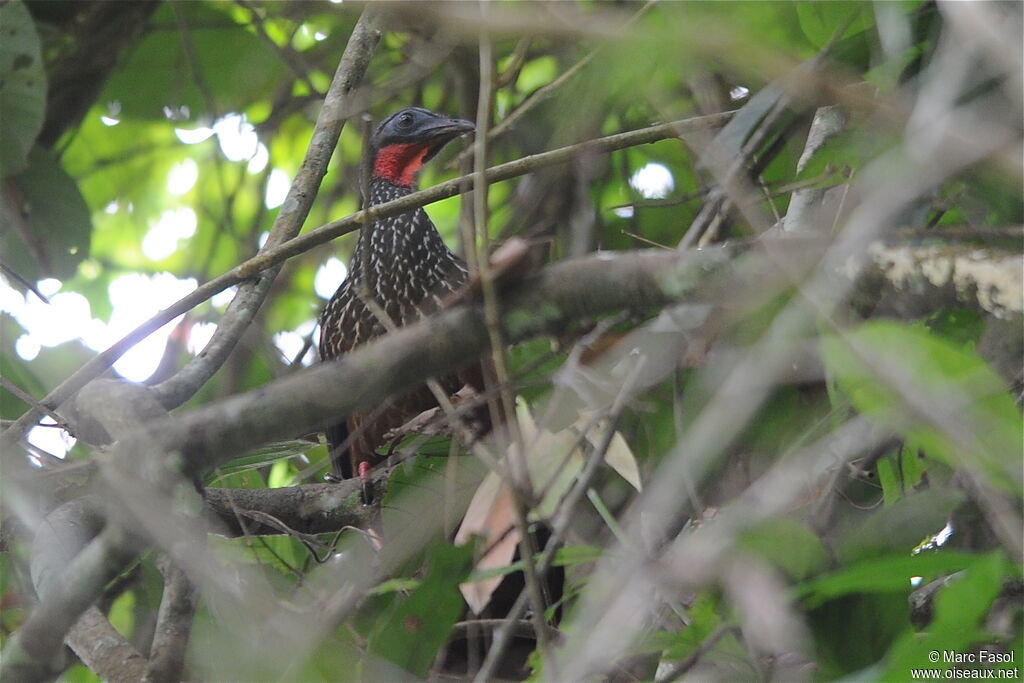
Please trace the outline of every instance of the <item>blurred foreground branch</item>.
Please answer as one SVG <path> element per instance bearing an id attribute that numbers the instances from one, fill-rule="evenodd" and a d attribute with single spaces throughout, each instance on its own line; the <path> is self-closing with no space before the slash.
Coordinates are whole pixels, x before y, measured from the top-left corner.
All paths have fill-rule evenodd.
<path id="1" fill-rule="evenodd" d="M 365 410 L 431 377 L 455 370 L 477 358 L 487 347 L 487 335 L 480 306 L 460 306 L 399 330 L 336 361 L 309 368 L 255 390 L 183 414 L 160 435 L 160 444 L 166 449 L 185 453 L 190 467 L 198 471 L 221 464 L 257 445 L 320 429 L 337 415 Z M 502 297 L 502 328 L 509 342 L 565 330 L 581 319 L 620 310 L 647 312 L 676 300 L 730 305 L 743 303 L 744 292 L 792 283 L 791 275 L 812 263 L 830 241 L 811 237 L 787 237 L 681 253 L 650 251 L 603 253 L 554 265 L 529 278 Z M 948 248 L 943 258 L 952 259 L 944 277 L 921 276 L 906 291 L 908 270 L 891 267 L 893 254 L 914 254 L 927 271 L 933 247 L 878 246 L 864 265 L 846 264 L 846 271 L 834 275 L 857 282 L 853 299 L 911 297 L 919 307 L 930 301 L 935 310 L 951 303 L 1001 317 L 1021 316 L 1021 255 L 993 251 L 986 268 L 970 268 L 979 256 L 977 248 Z"/>

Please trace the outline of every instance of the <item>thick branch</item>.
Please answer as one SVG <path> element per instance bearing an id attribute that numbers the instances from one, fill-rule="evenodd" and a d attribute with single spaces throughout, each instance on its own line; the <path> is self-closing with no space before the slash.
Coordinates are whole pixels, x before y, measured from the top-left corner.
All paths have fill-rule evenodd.
<path id="1" fill-rule="evenodd" d="M 350 480 L 337 484 L 315 484 L 273 489 L 239 489 L 211 488 L 206 490 L 207 513 L 218 522 L 225 533 L 237 535 L 281 535 L 293 532 L 300 534 L 318 534 L 335 532 L 347 526 L 365 528 L 377 510 L 361 502 L 360 494 L 361 484 L 356 480 Z M 383 495 L 385 484 L 390 473 L 389 467 L 373 471 L 370 484 L 375 488 L 375 494 Z M 267 517 L 273 518 L 273 524 L 267 523 Z"/>
<path id="2" fill-rule="evenodd" d="M 432 377 L 454 371 L 478 358 L 488 345 L 482 310 L 477 306 L 464 306 L 439 313 L 416 325 L 403 328 L 336 361 L 312 367 L 257 389 L 181 415 L 161 436 L 163 448 L 186 453 L 191 466 L 200 470 L 218 465 L 262 443 L 316 430 L 341 415 L 365 410 Z M 602 253 L 552 266 L 523 282 L 516 290 L 502 297 L 503 331 L 510 342 L 564 329 L 579 319 L 619 310 L 648 311 L 674 301 L 742 302 L 751 292 L 789 283 L 790 273 L 798 272 L 824 250 L 829 240 L 813 237 L 786 237 L 693 252 L 640 251 L 624 253 Z M 835 276 L 852 278 L 881 298 L 900 291 L 901 282 L 887 281 L 884 267 L 889 250 L 881 249 L 864 266 Z M 1019 283 L 1020 255 L 1009 255 L 1001 260 L 993 259 L 995 278 Z M 959 305 L 983 310 L 989 294 L 981 287 L 975 290 L 953 291 Z M 937 309 L 947 303 L 948 287 L 924 283 L 917 296 L 937 295 Z M 1020 302 L 1015 310 L 1006 309 L 1002 314 L 1020 316 Z M 927 249 L 931 247 L 897 247 L 901 249 Z"/>

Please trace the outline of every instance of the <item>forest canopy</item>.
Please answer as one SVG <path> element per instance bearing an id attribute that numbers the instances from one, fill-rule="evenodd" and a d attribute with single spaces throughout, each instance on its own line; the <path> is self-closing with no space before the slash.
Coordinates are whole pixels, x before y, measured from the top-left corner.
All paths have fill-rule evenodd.
<path id="1" fill-rule="evenodd" d="M 867 679 L 1019 675 L 1023 651 L 1024 262 L 1022 5 L 1008 2 L 266 2 L 261 0 L 97 3 L 15 0 L 0 4 L 0 464 L 0 680 L 730 680 Z M 358 232 L 421 208 L 468 267 L 468 283 L 430 315 L 328 362 L 318 359 L 319 313 L 353 269 Z M 453 139 L 422 167 L 416 192 L 365 209 L 375 126 L 410 105 L 474 123 L 474 132 Z M 438 406 L 389 432 L 367 481 L 332 481 L 324 429 L 475 364 L 485 369 L 480 391 L 452 395 L 431 383 Z M 484 435 L 470 416 L 485 412 L 496 427 Z"/>

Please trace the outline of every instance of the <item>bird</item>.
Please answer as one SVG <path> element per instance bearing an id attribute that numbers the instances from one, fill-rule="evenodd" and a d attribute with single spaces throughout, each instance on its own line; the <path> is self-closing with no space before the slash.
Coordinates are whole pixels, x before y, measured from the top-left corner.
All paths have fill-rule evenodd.
<path id="1" fill-rule="evenodd" d="M 398 327 L 408 325 L 441 308 L 445 299 L 461 289 L 470 278 L 465 262 L 448 248 L 430 218 L 421 207 L 405 213 L 380 219 L 364 226 L 359 233 L 347 277 L 325 306 L 320 317 L 319 355 L 322 361 L 333 360 L 386 333 L 387 327 L 363 298 L 372 295 L 378 308 Z M 418 170 L 452 140 L 475 129 L 470 121 L 447 117 L 421 107 L 408 107 L 391 114 L 378 125 L 370 138 L 370 174 L 367 199 L 370 206 L 392 201 L 415 191 Z M 325 430 L 334 479 L 349 479 L 357 476 L 363 481 L 363 501 L 369 503 L 368 472 L 379 459 L 375 449 L 383 445 L 386 433 L 438 404 L 428 388 L 424 386 L 392 399 L 379 409 L 352 415 Z M 456 375 L 437 379 L 445 391 L 452 395 L 464 385 Z"/>

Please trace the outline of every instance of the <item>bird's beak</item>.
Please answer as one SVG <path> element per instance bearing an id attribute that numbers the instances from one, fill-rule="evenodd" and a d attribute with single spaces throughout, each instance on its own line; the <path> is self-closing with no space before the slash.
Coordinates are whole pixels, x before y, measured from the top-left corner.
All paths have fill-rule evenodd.
<path id="1" fill-rule="evenodd" d="M 421 135 L 430 141 L 430 149 L 423 162 L 428 161 L 449 142 L 460 135 L 475 130 L 475 125 L 469 121 L 460 119 L 440 118 L 435 122 L 428 124 L 422 131 Z"/>
<path id="2" fill-rule="evenodd" d="M 443 138 L 447 141 L 452 139 L 457 136 L 475 130 L 475 125 L 470 121 L 459 119 L 451 119 L 445 118 L 428 125 L 423 132 L 424 136 L 432 139 L 437 138 Z"/>

